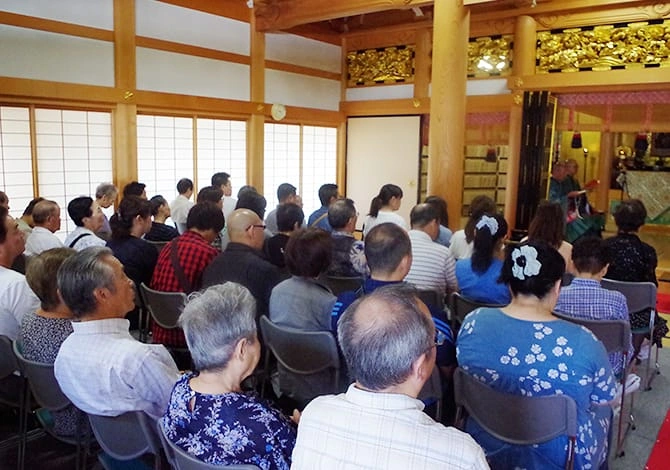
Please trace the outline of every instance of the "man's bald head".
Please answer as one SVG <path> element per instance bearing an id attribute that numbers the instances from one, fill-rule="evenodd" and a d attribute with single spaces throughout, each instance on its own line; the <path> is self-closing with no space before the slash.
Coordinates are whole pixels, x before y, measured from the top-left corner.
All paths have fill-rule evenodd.
<path id="1" fill-rule="evenodd" d="M 228 232 L 231 242 L 240 243 L 250 246 L 257 249 L 262 248 L 264 237 L 264 226 L 259 216 L 251 210 L 247 209 L 236 209 L 229 216 L 227 222 Z"/>
<path id="2" fill-rule="evenodd" d="M 352 378 L 369 390 L 381 390 L 404 383 L 410 376 L 414 362 L 422 355 L 429 352 L 434 343 L 435 330 L 430 314 L 424 304 L 418 300 L 415 289 L 405 284 L 396 284 L 380 288 L 354 302 L 346 311 L 338 323 L 338 338 Z"/>

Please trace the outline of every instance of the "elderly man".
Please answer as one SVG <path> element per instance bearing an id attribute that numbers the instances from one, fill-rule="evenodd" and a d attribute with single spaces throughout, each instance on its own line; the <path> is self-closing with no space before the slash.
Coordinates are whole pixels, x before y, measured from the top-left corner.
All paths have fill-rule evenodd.
<path id="1" fill-rule="evenodd" d="M 188 178 L 183 178 L 178 181 L 177 186 L 178 196 L 170 205 L 171 217 L 177 228 L 180 234 L 182 234 L 187 230 L 186 225 L 189 210 L 193 207 L 194 203 L 189 199 L 192 197 L 194 190 L 194 186 L 192 180 Z"/>
<path id="2" fill-rule="evenodd" d="M 93 247 L 79 252 L 66 260 L 58 271 L 58 290 L 77 321 L 73 322 L 73 332 L 62 344 L 54 364 L 55 376 L 62 390 L 75 406 L 87 413 L 105 416 L 116 416 L 129 411 L 143 411 L 157 420 L 166 410 L 172 388 L 179 376 L 179 372 L 171 356 L 162 345 L 145 344 L 135 340 L 129 333 L 129 322 L 124 318 L 126 313 L 134 308 L 134 284 L 125 274 L 122 265 L 107 248 Z"/>
<path id="3" fill-rule="evenodd" d="M 188 294 L 201 288 L 202 280 L 202 275 L 205 269 L 219 253 L 211 244 L 224 226 L 224 217 L 219 205 L 209 202 L 200 202 L 193 206 L 188 215 L 186 232 L 165 246 L 158 258 L 151 283 L 151 288 L 165 292 L 183 292 Z M 186 343 L 182 331 L 178 329 L 167 330 L 154 323 L 152 326 L 153 342 L 178 347 L 185 347 Z"/>
<path id="4" fill-rule="evenodd" d="M 412 264 L 405 280 L 419 288 L 437 291 L 440 296 L 459 290 L 455 272 L 455 261 L 448 248 L 436 242 L 440 229 L 439 214 L 432 204 L 423 203 L 415 206 L 411 211 L 410 215 L 411 229 L 408 233 L 411 242 L 412 254 Z"/>
<path id="5" fill-rule="evenodd" d="M 68 213 L 71 219 L 77 227 L 74 231 L 70 232 L 64 241 L 64 245 L 79 251 L 92 246 L 105 246 L 106 242 L 94 234 L 102 228 L 104 215 L 96 201 L 87 196 L 83 196 L 73 199 L 68 205 Z"/>
<path id="6" fill-rule="evenodd" d="M 277 222 L 277 211 L 280 205 L 288 203 L 296 203 L 297 198 L 296 187 L 288 183 L 281 183 L 277 189 L 277 196 L 279 204 L 275 209 L 268 213 L 265 218 L 265 222 L 268 231 L 275 235 L 280 231 Z"/>
<path id="7" fill-rule="evenodd" d="M 60 239 L 54 233 L 60 230 L 61 224 L 60 214 L 61 212 L 60 208 L 56 202 L 49 200 L 44 200 L 37 203 L 34 208 L 32 213 L 32 217 L 34 225 L 32 231 L 27 237 L 25 253 L 29 256 L 35 256 L 48 249 L 64 247 Z"/>
<path id="8" fill-rule="evenodd" d="M 32 215 L 35 205 L 41 201 L 46 199 L 42 197 L 38 197 L 31 200 L 26 207 L 23 212 L 22 216 L 15 220 L 18 224 L 20 230 L 25 234 L 26 238 L 32 231 L 34 224 L 33 220 Z"/>
<path id="9" fill-rule="evenodd" d="M 222 253 L 208 266 L 203 275 L 203 288 L 229 281 L 240 283 L 250 291 L 256 300 L 257 304 L 257 315 L 267 315 L 270 296 L 273 287 L 279 283 L 282 279 L 280 270 L 266 259 L 262 253 L 265 227 L 257 214 L 250 209 L 236 209 L 231 214 L 227 222 L 227 231 L 230 238 L 230 242 Z"/>
<path id="10" fill-rule="evenodd" d="M 112 206 L 115 202 L 118 195 L 118 190 L 114 184 L 110 183 L 102 183 L 97 186 L 95 194 L 95 199 L 99 207 L 106 209 Z M 103 224 L 100 230 L 95 234 L 99 237 L 105 240 L 109 240 L 111 237 L 111 228 L 107 217 L 103 212 Z"/>
<path id="11" fill-rule="evenodd" d="M 19 229 L 16 221 L 9 215 L 8 210 L 5 206 L 0 205 L 0 335 L 7 336 L 14 341 L 18 334 L 20 325 L 25 314 L 36 310 L 39 306 L 39 301 L 30 288 L 22 274 L 10 269 L 15 260 L 25 249 L 24 235 Z"/>
<path id="12" fill-rule="evenodd" d="M 353 234 L 355 230 L 358 215 L 352 199 L 339 199 L 330 205 L 328 209 L 328 221 L 332 228 L 333 254 L 331 265 L 326 273 L 331 276 L 354 277 L 366 277 L 369 272 L 364 251 L 364 243 L 354 238 Z"/>
<path id="13" fill-rule="evenodd" d="M 433 371 L 435 359 L 435 329 L 425 305 L 401 284 L 382 288 L 356 301 L 346 312 L 338 326 L 338 338 L 353 382 L 345 394 L 316 397 L 305 409 L 300 419 L 297 440 L 293 455 L 292 470 L 350 468 L 414 470 L 439 468 L 488 469 L 483 451 L 469 435 L 452 428 L 448 428 L 434 421 L 423 412 L 423 403 L 416 398 Z"/>

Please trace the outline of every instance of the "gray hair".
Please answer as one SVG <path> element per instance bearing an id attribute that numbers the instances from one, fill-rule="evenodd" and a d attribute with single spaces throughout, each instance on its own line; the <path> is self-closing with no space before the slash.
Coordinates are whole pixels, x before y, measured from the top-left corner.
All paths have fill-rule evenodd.
<path id="1" fill-rule="evenodd" d="M 106 288 L 115 293 L 113 268 L 105 262 L 105 258 L 113 256 L 112 250 L 105 247 L 89 247 L 73 255 L 64 261 L 57 273 L 57 281 L 58 289 L 63 300 L 73 313 L 75 318 L 84 317 L 94 312 L 97 307 L 97 301 L 94 294 L 95 289 Z"/>
<path id="2" fill-rule="evenodd" d="M 338 199 L 328 207 L 328 221 L 333 229 L 340 229 L 346 226 L 346 225 L 351 218 L 356 216 L 356 209 L 353 200 L 349 199 Z"/>
<path id="3" fill-rule="evenodd" d="M 231 282 L 212 286 L 204 290 L 190 295 L 178 322 L 184 332 L 187 344 L 196 370 L 220 370 L 226 367 L 239 340 L 255 338 L 256 332 L 256 301 L 248 289 L 239 284 Z"/>
<path id="4" fill-rule="evenodd" d="M 114 184 L 110 183 L 102 183 L 97 186 L 95 194 L 96 199 L 100 199 L 105 196 L 114 197 L 118 196 L 118 190 Z"/>
<path id="5" fill-rule="evenodd" d="M 367 389 L 380 390 L 405 382 L 411 373 L 413 363 L 434 345 L 434 326 L 431 318 L 420 310 L 418 297 L 414 288 L 405 284 L 395 284 L 380 288 L 354 302 L 345 312 L 338 323 L 338 337 L 351 377 Z"/>

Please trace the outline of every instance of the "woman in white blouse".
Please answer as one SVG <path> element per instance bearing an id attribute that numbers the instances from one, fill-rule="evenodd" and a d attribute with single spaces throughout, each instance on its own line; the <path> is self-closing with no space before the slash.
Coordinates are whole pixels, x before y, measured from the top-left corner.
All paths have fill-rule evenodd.
<path id="1" fill-rule="evenodd" d="M 398 186 L 393 184 L 385 184 L 380 190 L 378 195 L 372 199 L 369 213 L 365 221 L 363 229 L 363 235 L 367 236 L 368 232 L 376 225 L 389 222 L 397 224 L 407 230 L 407 222 L 395 212 L 400 208 L 403 195 L 402 189 Z"/>

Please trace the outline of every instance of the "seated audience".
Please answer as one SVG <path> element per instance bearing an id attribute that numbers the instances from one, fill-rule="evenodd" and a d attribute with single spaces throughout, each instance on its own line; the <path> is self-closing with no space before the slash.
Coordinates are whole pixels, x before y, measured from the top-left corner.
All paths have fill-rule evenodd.
<path id="1" fill-rule="evenodd" d="M 495 202 L 490 197 L 483 195 L 478 195 L 471 201 L 469 209 L 468 220 L 463 230 L 459 230 L 454 233 L 450 241 L 450 249 L 451 253 L 456 260 L 470 258 L 473 252 L 475 232 L 475 226 L 484 214 L 496 214 L 497 208 Z"/>
<path id="2" fill-rule="evenodd" d="M 151 213 L 153 217 L 151 228 L 144 238 L 147 240 L 161 242 L 169 241 L 178 236 L 179 232 L 173 227 L 165 223 L 167 218 L 171 217 L 171 210 L 166 200 L 161 195 L 157 195 L 150 198 L 151 209 Z"/>
<path id="3" fill-rule="evenodd" d="M 434 206 L 427 203 L 415 205 L 410 214 L 411 229 L 408 233 L 411 242 L 412 252 L 412 262 L 410 270 L 404 280 L 420 289 L 435 290 L 441 297 L 458 290 L 458 284 L 455 273 L 455 261 L 448 249 L 443 245 L 436 243 L 440 227 L 439 216 Z"/>
<path id="4" fill-rule="evenodd" d="M 183 178 L 178 181 L 177 185 L 178 197 L 170 204 L 171 216 L 180 234 L 184 233 L 186 230 L 186 222 L 189 210 L 195 204 L 189 199 L 192 197 L 194 189 L 193 181 L 188 178 Z"/>
<path id="5" fill-rule="evenodd" d="M 572 245 L 564 240 L 565 230 L 565 218 L 559 203 L 545 201 L 540 204 L 529 226 L 527 241 L 543 241 L 559 251 L 566 263 L 566 272 L 574 274 L 574 268 L 572 262 Z"/>
<path id="6" fill-rule="evenodd" d="M 33 210 L 32 217 L 34 225 L 32 231 L 27 237 L 25 253 L 28 256 L 35 256 L 48 249 L 63 247 L 63 242 L 54 234 L 61 228 L 60 208 L 55 201 L 43 200 L 36 204 Z"/>
<path id="7" fill-rule="evenodd" d="M 265 259 L 262 251 L 264 240 L 264 226 L 258 214 L 248 209 L 237 209 L 232 212 L 228 221 L 227 231 L 230 238 L 230 242 L 224 251 L 216 257 L 203 273 L 203 288 L 229 281 L 239 283 L 248 288 L 256 300 L 258 311 L 256 316 L 267 315 L 269 301 L 272 289 L 282 280 L 281 272 L 278 268 Z M 244 199 L 246 192 L 238 199 L 238 203 Z"/>
<path id="8" fill-rule="evenodd" d="M 22 216 L 16 220 L 18 224 L 19 228 L 25 235 L 26 239 L 31 232 L 34 225 L 32 215 L 35 205 L 39 202 L 46 199 L 42 197 L 38 197 L 31 200 L 26 207 L 23 212 Z"/>
<path id="9" fill-rule="evenodd" d="M 624 320 L 629 321 L 629 316 L 626 298 L 622 293 L 602 288 L 600 282 L 607 271 L 611 257 L 610 253 L 605 243 L 602 239 L 594 237 L 582 237 L 576 241 L 572 251 L 572 260 L 575 270 L 575 276 L 570 285 L 561 288 L 555 311 L 563 313 L 572 317 L 596 320 Z M 616 352 L 609 355 L 611 365 L 617 377 L 622 371 L 622 353 Z M 628 356 L 630 361 L 633 357 L 633 349 L 632 344 Z"/>
<path id="10" fill-rule="evenodd" d="M 191 296 L 179 320 L 185 334 L 196 372 L 189 372 L 179 379 L 172 392 L 169 404 L 161 423 L 168 439 L 196 458 L 209 464 L 225 466 L 248 464 L 271 470 L 288 470 L 291 464 L 291 454 L 295 444 L 296 432 L 294 426 L 277 410 L 255 395 L 242 392 L 241 382 L 252 374 L 259 360 L 261 348 L 257 333 L 255 317 L 255 301 L 249 291 L 241 285 L 228 282 L 207 289 Z"/>
<path id="11" fill-rule="evenodd" d="M 365 243 L 365 253 L 370 270 L 370 277 L 365 280 L 362 287 L 356 291 L 344 292 L 338 296 L 331 313 L 331 329 L 336 332 L 338 323 L 345 311 L 357 298 L 371 293 L 383 286 L 395 284 L 402 284 L 412 264 L 412 256 L 411 243 L 407 232 L 396 224 L 390 223 L 378 224 L 369 234 Z M 448 369 L 455 365 L 455 349 L 453 336 L 445 315 L 437 306 L 428 305 L 431 314 L 436 327 L 441 337 L 445 338 L 437 349 L 437 363 L 442 368 Z"/>
<path id="12" fill-rule="evenodd" d="M 576 324 L 557 319 L 552 313 L 559 294 L 560 283 L 565 267 L 564 259 L 555 249 L 542 242 L 531 242 L 509 250 L 500 278 L 509 286 L 513 295 L 511 303 L 503 308 L 479 308 L 466 317 L 458 336 L 458 362 L 464 370 L 495 389 L 512 394 L 527 396 L 565 394 L 576 401 L 578 427 L 574 468 L 600 468 L 607 460 L 608 434 L 612 411 L 609 402 L 615 398 L 616 383 L 603 345 L 587 330 Z M 466 429 L 486 451 L 493 468 L 561 468 L 565 467 L 567 436 L 563 435 L 544 443 L 528 446 L 511 445 L 500 441 L 486 432 L 473 420 L 469 420 Z"/>
<path id="13" fill-rule="evenodd" d="M 167 350 L 161 345 L 140 343 L 129 334 L 129 324 L 124 315 L 134 307 L 134 291 L 132 282 L 124 273 L 122 264 L 116 259 L 108 248 L 93 247 L 79 252 L 64 261 L 58 272 L 58 289 L 63 300 L 74 315 L 73 332 L 62 344 L 54 364 L 56 378 L 64 394 L 81 410 L 90 414 L 106 416 L 116 416 L 129 411 L 143 411 L 156 420 L 162 416 L 167 406 L 172 388 L 179 376 L 179 371 Z"/>
<path id="14" fill-rule="evenodd" d="M 266 238 L 264 244 L 264 253 L 271 263 L 280 268 L 284 269 L 286 265 L 285 258 L 285 248 L 292 233 L 301 228 L 304 220 L 304 214 L 301 208 L 295 204 L 286 202 L 277 206 L 275 217 L 275 221 L 277 228 L 276 234 L 270 238 Z"/>
<path id="15" fill-rule="evenodd" d="M 448 248 L 450 247 L 450 242 L 453 235 L 452 231 L 448 227 L 448 220 L 447 204 L 443 197 L 433 195 L 434 196 L 427 196 L 424 202 L 433 206 L 438 214 L 440 224 L 438 238 L 434 241 Z"/>
<path id="16" fill-rule="evenodd" d="M 295 204 L 296 198 L 297 197 L 296 190 L 297 188 L 289 183 L 281 183 L 277 189 L 277 194 L 278 204 L 276 208 L 268 213 L 265 219 L 267 230 L 273 234 L 277 234 L 279 231 L 277 220 L 277 210 L 282 204 L 289 203 Z"/>
<path id="17" fill-rule="evenodd" d="M 435 329 L 425 305 L 401 284 L 381 288 L 358 300 L 347 309 L 338 326 L 338 338 L 353 382 L 344 394 L 320 396 L 309 403 L 301 415 L 291 469 L 300 470 L 351 468 L 363 468 L 371 470 L 395 470 L 441 468 L 489 469 L 482 450 L 467 434 L 433 421 L 423 410 L 424 406 L 417 396 L 432 373 L 435 361 Z"/>
<path id="18" fill-rule="evenodd" d="M 205 269 L 219 253 L 211 244 L 224 226 L 224 218 L 221 207 L 210 202 L 199 202 L 188 212 L 187 228 L 186 232 L 168 243 L 159 254 L 150 287 L 155 290 L 166 292 L 182 292 L 189 294 L 201 288 L 202 284 L 202 275 Z M 152 327 L 153 342 L 175 347 L 185 347 L 186 343 L 181 329 L 166 330 L 153 322 Z M 177 254 L 175 259 L 174 250 Z"/>
<path id="19" fill-rule="evenodd" d="M 657 255 L 655 249 L 650 245 L 641 241 L 637 233 L 645 223 L 647 214 L 644 204 L 639 199 L 623 200 L 614 212 L 614 219 L 618 229 L 617 235 L 605 240 L 612 256 L 605 278 L 622 281 L 635 282 L 652 282 L 658 286 L 655 272 L 657 265 Z M 669 333 L 666 320 L 656 314 L 654 330 L 651 340 L 653 344 L 661 345 L 663 337 Z M 632 328 L 644 328 L 649 326 L 649 311 L 629 312 Z M 641 338 L 634 337 L 636 343 L 635 350 L 637 354 L 641 344 Z"/>
<path id="20" fill-rule="evenodd" d="M 389 222 L 394 223 L 407 230 L 407 222 L 395 212 L 400 208 L 403 196 L 403 192 L 401 188 L 393 184 L 385 184 L 380 190 L 378 195 L 372 198 L 369 213 L 363 225 L 363 234 L 365 238 L 373 227 L 379 224 Z"/>
<path id="21" fill-rule="evenodd" d="M 503 216 L 497 215 L 485 215 L 480 218 L 475 227 L 474 248 L 471 258 L 457 261 L 456 266 L 456 275 L 461 294 L 466 298 L 476 302 L 492 304 L 506 304 L 510 302 L 511 296 L 508 288 L 505 284 L 498 282 L 504 258 L 503 245 L 509 228 Z"/>
<path id="22" fill-rule="evenodd" d="M 123 264 L 125 273 L 139 287 L 140 283 L 150 284 L 158 256 L 157 250 L 142 238 L 149 230 L 151 226 L 151 204 L 146 199 L 130 196 L 123 199 L 119 205 L 118 212 L 111 217 L 110 224 L 112 231 L 112 237 L 106 244 L 112 251 L 115 257 Z"/>
<path id="23" fill-rule="evenodd" d="M 118 195 L 118 189 L 111 183 L 101 183 L 96 189 L 95 198 L 99 207 L 106 209 L 112 206 L 115 202 Z M 100 230 L 95 234 L 99 237 L 105 240 L 109 240 L 112 231 L 107 216 L 103 213 L 103 224 Z"/>
<path id="24" fill-rule="evenodd" d="M 5 206 L 0 205 L 0 335 L 4 335 L 13 341 L 17 338 L 19 327 L 25 315 L 36 310 L 40 302 L 26 282 L 24 275 L 10 269 L 16 258 L 23 253 L 25 246 L 24 236 L 14 218 L 9 215 L 8 210 Z"/>
<path id="25" fill-rule="evenodd" d="M 354 238 L 354 233 L 358 216 L 354 203 L 351 199 L 338 199 L 328 207 L 328 220 L 332 229 L 333 249 L 331 265 L 326 273 L 330 276 L 347 277 L 366 277 L 369 273 L 364 251 L 364 243 Z"/>
<path id="26" fill-rule="evenodd" d="M 330 205 L 338 199 L 339 195 L 338 186 L 335 184 L 329 183 L 331 184 L 324 184 L 318 189 L 318 194 L 321 205 L 322 206 L 311 214 L 308 219 L 308 227 L 316 227 L 331 232 L 332 228 L 329 223 L 328 218 L 328 212 Z"/>
<path id="27" fill-rule="evenodd" d="M 64 240 L 64 246 L 80 251 L 86 248 L 94 246 L 105 246 L 106 242 L 94 234 L 102 228 L 104 215 L 96 201 L 87 196 L 82 196 L 74 199 L 68 204 L 68 213 L 71 219 L 76 226 L 75 230 L 69 233 Z"/>
<path id="28" fill-rule="evenodd" d="M 142 199 L 147 199 L 146 192 L 146 184 L 135 181 L 132 181 L 124 187 L 122 192 L 123 198 L 127 197 L 132 196 L 138 197 Z"/>
<path id="29" fill-rule="evenodd" d="M 55 248 L 44 251 L 32 259 L 27 269 L 26 280 L 33 291 L 41 301 L 40 307 L 35 311 L 27 313 L 22 320 L 21 327 L 17 341 L 21 346 L 23 356 L 29 360 L 53 365 L 62 342 L 73 332 L 72 322 L 73 316 L 71 311 L 61 300 L 57 291 L 57 272 L 62 263 L 77 251 L 69 248 Z M 53 430 L 57 435 L 72 436 L 76 434 L 77 416 L 76 410 L 72 405 L 62 410 L 50 412 L 54 420 Z"/>

